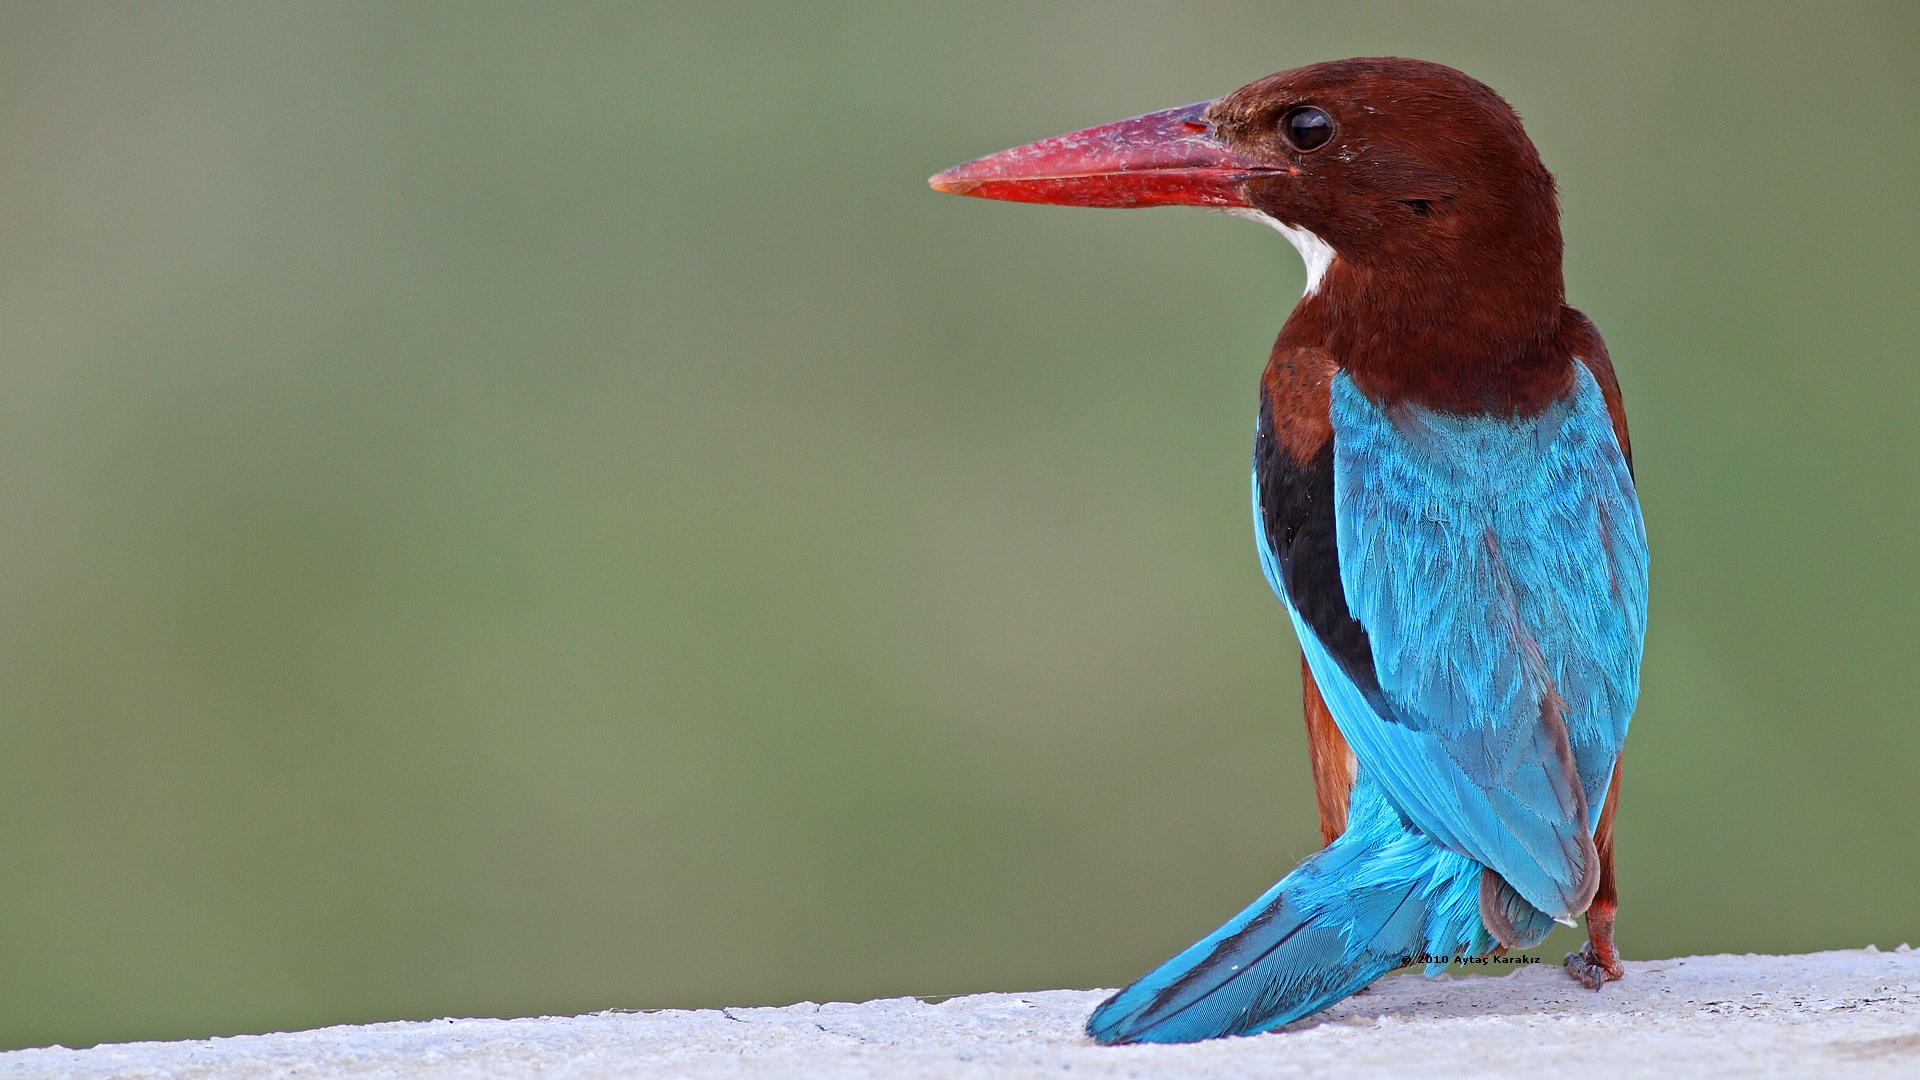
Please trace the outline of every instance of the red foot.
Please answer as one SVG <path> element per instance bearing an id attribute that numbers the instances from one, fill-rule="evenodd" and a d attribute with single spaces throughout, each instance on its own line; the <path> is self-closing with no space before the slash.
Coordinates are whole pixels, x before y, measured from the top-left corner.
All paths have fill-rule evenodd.
<path id="1" fill-rule="evenodd" d="M 1614 912 L 1596 905 L 1588 913 L 1589 941 L 1577 952 L 1566 954 L 1564 965 L 1569 974 L 1588 988 L 1597 991 L 1607 982 L 1622 979 L 1625 973 L 1613 943 L 1612 929 Z"/>

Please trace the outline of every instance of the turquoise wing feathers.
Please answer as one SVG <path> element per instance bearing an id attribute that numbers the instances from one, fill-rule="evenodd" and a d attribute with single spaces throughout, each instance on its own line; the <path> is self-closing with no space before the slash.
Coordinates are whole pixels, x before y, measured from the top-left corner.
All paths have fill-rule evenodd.
<path id="1" fill-rule="evenodd" d="M 1571 393 L 1535 417 L 1511 419 L 1447 415 L 1412 406 L 1379 407 L 1344 374 L 1333 374 L 1327 405 L 1332 435 L 1309 453 L 1281 445 L 1265 395 L 1256 433 L 1253 503 L 1262 568 L 1287 608 L 1321 697 L 1357 761 L 1346 830 L 1227 924 L 1102 1003 L 1087 1023 L 1098 1042 L 1174 1042 L 1271 1030 L 1335 1002 L 1399 965 L 1424 959 L 1431 974 L 1453 956 L 1482 955 L 1495 944 L 1527 949 L 1544 940 L 1551 918 L 1575 915 L 1593 900 L 1599 862 L 1592 837 L 1635 700 L 1646 613 L 1647 551 L 1633 483 L 1596 379 L 1580 364 Z"/>
<path id="2" fill-rule="evenodd" d="M 1382 409 L 1341 373 L 1331 387 L 1334 504 L 1341 589 L 1370 646 L 1359 664 L 1329 648 L 1289 598 L 1263 531 L 1260 550 L 1270 579 L 1290 612 L 1310 667 L 1338 726 L 1365 770 L 1407 820 L 1440 844 L 1492 868 L 1535 908 L 1563 919 L 1586 908 L 1598 876 L 1591 837 L 1636 698 L 1647 600 L 1647 546 L 1634 486 L 1597 384 L 1584 365 L 1577 365 L 1574 391 L 1540 416 L 1518 419 L 1449 416 L 1406 404 Z"/>

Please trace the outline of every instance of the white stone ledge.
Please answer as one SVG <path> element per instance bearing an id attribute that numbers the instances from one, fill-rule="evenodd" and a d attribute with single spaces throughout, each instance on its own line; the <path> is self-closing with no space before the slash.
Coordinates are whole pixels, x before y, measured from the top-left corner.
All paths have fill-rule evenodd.
<path id="1" fill-rule="evenodd" d="M 841 1078 L 1160 1077 L 1582 1077 L 1920 1077 L 1920 952 L 1837 951 L 1797 956 L 1714 956 L 1628 963 L 1628 978 L 1595 994 L 1574 984 L 1557 968 L 1541 964 L 1496 977 L 1389 977 L 1362 994 L 1279 1033 L 1183 1046 L 1098 1047 L 1081 1035 L 1081 1023 L 1104 991 L 980 994 L 931 1004 L 915 999 L 694 1011 L 618 1012 L 563 1018 L 402 1022 L 188 1042 L 111 1044 L 78 1051 L 57 1047 L 0 1053 L 0 1078 L 422 1078 L 535 1077 Z"/>

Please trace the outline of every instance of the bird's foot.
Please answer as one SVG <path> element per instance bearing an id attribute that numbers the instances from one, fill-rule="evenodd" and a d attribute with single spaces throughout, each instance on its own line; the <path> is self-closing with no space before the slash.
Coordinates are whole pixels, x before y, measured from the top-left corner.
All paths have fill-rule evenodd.
<path id="1" fill-rule="evenodd" d="M 1566 955 L 1564 965 L 1570 976 L 1596 992 L 1607 982 L 1622 979 L 1625 973 L 1614 944 L 1613 933 L 1615 906 L 1610 900 L 1594 903 L 1586 912 L 1589 940 L 1580 950 Z"/>
<path id="2" fill-rule="evenodd" d="M 1610 941 L 1603 947 L 1597 947 L 1591 939 L 1579 951 L 1566 954 L 1564 965 L 1569 975 L 1590 989 L 1597 991 L 1607 982 L 1624 978 L 1624 969 Z"/>

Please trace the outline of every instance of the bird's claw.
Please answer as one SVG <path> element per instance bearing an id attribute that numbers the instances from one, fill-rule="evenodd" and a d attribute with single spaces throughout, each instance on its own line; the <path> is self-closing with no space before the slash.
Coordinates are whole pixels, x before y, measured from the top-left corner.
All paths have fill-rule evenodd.
<path id="1" fill-rule="evenodd" d="M 1588 941 L 1579 951 L 1566 954 L 1564 965 L 1569 975 L 1590 989 L 1598 992 L 1606 982 L 1618 980 L 1624 977 L 1624 969 L 1616 956 L 1602 958 L 1592 941 Z"/>

